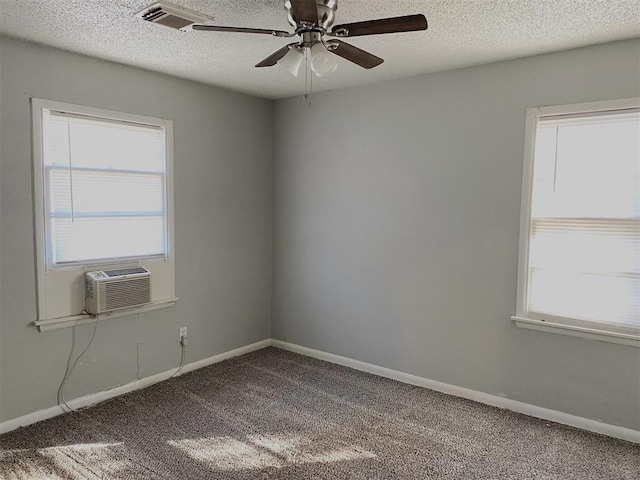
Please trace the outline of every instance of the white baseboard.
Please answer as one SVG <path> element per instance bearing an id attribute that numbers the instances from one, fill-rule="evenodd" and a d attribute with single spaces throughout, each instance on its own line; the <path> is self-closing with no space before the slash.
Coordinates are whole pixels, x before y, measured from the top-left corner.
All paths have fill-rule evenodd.
<path id="1" fill-rule="evenodd" d="M 68 405 L 74 409 L 86 407 L 133 391 L 138 390 L 171 378 L 178 368 L 173 369 L 103 391 L 83 396 L 67 401 Z M 185 365 L 179 375 L 201 368 L 272 345 L 270 338 L 261 341 Z M 63 414 L 65 411 L 61 406 L 57 405 L 52 407 L 34 412 L 23 416 L 0 423 L 0 434 Z"/>
<path id="2" fill-rule="evenodd" d="M 185 365 L 181 373 L 182 374 L 270 346 L 274 346 L 289 351 L 407 383 L 504 409 L 602 434 L 640 444 L 640 431 L 634 430 L 541 407 L 510 399 L 428 379 L 329 353 L 273 339 L 267 339 Z M 82 408 L 97 403 L 170 379 L 177 369 L 167 371 L 107 390 L 72 399 L 67 402 L 74 409 Z M 61 406 L 55 406 L 0 423 L 0 434 L 66 413 Z"/>
<path id="3" fill-rule="evenodd" d="M 636 443 L 640 443 L 640 431 L 630 429 L 533 405 L 510 399 L 412 375 L 337 355 L 277 340 L 272 340 L 271 344 L 276 347 L 311 357 L 352 368 L 406 383 L 423 387 L 444 393 L 539 418 Z"/>

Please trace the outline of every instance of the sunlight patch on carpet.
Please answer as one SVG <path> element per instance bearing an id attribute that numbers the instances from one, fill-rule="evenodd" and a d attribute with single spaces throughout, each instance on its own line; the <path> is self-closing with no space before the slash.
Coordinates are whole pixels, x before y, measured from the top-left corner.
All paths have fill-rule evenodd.
<path id="1" fill-rule="evenodd" d="M 7 470 L 11 470 L 11 475 L 1 478 L 21 478 L 40 479 L 91 478 L 98 474 L 114 476 L 131 468 L 130 462 L 121 460 L 122 456 L 117 453 L 124 447 L 122 442 L 114 443 L 81 443 L 69 445 L 57 445 L 48 447 L 28 449 L 13 449 L 0 452 L 0 460 Z M 35 458 L 41 458 L 40 463 L 38 467 L 31 461 Z M 86 464 L 91 464 L 92 468 L 86 468 Z"/>
<path id="2" fill-rule="evenodd" d="M 230 437 L 208 437 L 196 439 L 171 440 L 166 443 L 175 447 L 191 457 L 215 469 L 224 471 L 250 469 L 261 469 L 269 467 L 281 468 L 290 465 L 300 464 L 340 462 L 376 458 L 375 454 L 356 446 L 336 442 L 332 445 L 323 444 L 312 439 L 299 436 L 281 435 L 249 435 L 245 441 Z"/>

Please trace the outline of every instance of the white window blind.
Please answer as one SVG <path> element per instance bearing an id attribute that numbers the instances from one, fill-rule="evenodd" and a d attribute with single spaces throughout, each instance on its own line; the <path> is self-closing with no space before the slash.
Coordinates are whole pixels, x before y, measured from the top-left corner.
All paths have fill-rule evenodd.
<path id="1" fill-rule="evenodd" d="M 50 110 L 44 110 L 43 115 L 43 146 L 47 263 L 48 267 L 120 259 L 165 256 L 167 251 L 167 223 L 166 168 L 164 130 L 160 127 Z"/>
<path id="2" fill-rule="evenodd" d="M 640 111 L 636 109 L 589 114 L 552 116 L 539 118 L 535 138 L 526 303 L 527 314 L 560 317 L 608 324 L 625 327 L 640 328 Z"/>

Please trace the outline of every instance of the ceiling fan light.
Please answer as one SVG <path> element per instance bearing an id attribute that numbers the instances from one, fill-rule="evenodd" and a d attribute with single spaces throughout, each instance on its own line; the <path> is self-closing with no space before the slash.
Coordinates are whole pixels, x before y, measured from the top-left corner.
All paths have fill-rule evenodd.
<path id="1" fill-rule="evenodd" d="M 335 56 L 327 50 L 322 42 L 317 42 L 310 48 L 311 58 L 311 69 L 317 76 L 322 77 L 333 73 L 337 68 L 337 62 Z"/>
<path id="2" fill-rule="evenodd" d="M 283 67 L 293 75 L 299 78 L 304 58 L 304 54 L 296 47 L 292 47 L 286 55 L 277 61 L 278 64 Z"/>

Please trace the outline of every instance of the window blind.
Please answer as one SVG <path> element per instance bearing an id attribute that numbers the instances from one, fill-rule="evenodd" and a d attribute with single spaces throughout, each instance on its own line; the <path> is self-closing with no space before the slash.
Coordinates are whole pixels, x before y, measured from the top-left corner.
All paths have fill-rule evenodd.
<path id="1" fill-rule="evenodd" d="M 157 126 L 145 125 L 54 111 L 45 111 L 43 118 L 44 140 L 44 166 L 46 215 L 47 261 L 50 266 L 116 259 L 165 255 L 167 247 L 166 172 L 163 129 Z"/>
<path id="2" fill-rule="evenodd" d="M 536 130 L 528 268 L 527 313 L 604 323 L 640 329 L 640 111 L 630 110 L 540 118 Z"/>

